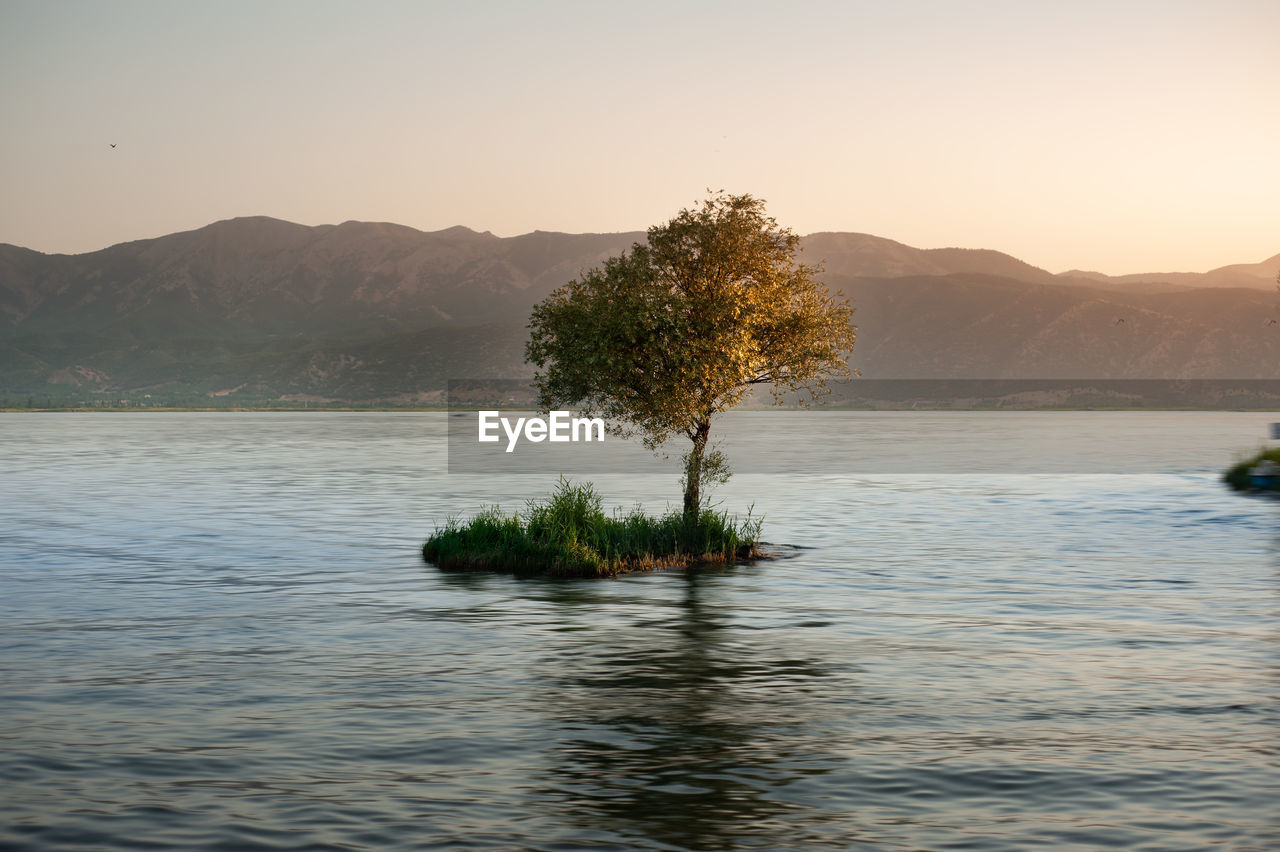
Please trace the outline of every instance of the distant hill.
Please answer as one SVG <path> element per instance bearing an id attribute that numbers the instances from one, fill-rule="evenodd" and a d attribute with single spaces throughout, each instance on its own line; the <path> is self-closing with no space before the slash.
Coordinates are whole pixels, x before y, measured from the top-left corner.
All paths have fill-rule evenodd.
<path id="1" fill-rule="evenodd" d="M 1280 296 L 1258 289 L 1202 289 L 1161 292 L 1127 292 L 1074 285 L 1044 284 L 973 274 L 882 279 L 831 278 L 828 283 L 843 290 L 857 305 L 858 340 L 851 362 L 872 378 L 1280 378 Z"/>
<path id="2" fill-rule="evenodd" d="M 390 404 L 432 403 L 450 378 L 529 375 L 522 361 L 528 311 L 554 288 L 644 238 L 644 234 L 569 234 L 538 232 L 505 239 L 459 227 L 428 233 L 393 224 L 358 222 L 312 227 L 253 216 L 80 255 L 48 255 L 0 243 L 0 405 L 136 400 L 177 404 L 337 401 Z M 1272 378 L 1280 355 L 1280 296 L 1274 290 L 1280 256 L 1203 273 L 1112 277 L 1082 271 L 1055 275 L 993 250 L 920 249 L 866 234 L 819 233 L 802 240 L 803 259 L 824 264 L 823 280 L 855 300 L 859 330 L 853 361 L 867 377 Z"/>
<path id="3" fill-rule="evenodd" d="M 195 231 L 122 244 L 84 255 L 44 255 L 0 244 L 0 320 L 12 330 L 62 332 L 82 329 L 108 335 L 120 332 L 152 339 L 174 328 L 221 334 L 308 334 L 371 330 L 405 330 L 445 324 L 524 319 L 536 299 L 581 270 L 628 246 L 642 234 L 566 235 L 537 232 L 508 240 L 458 227 L 430 234 L 391 224 L 349 222 L 335 226 L 308 227 L 263 217 L 222 221 Z"/>
<path id="4" fill-rule="evenodd" d="M 1224 288 L 1264 289 L 1273 290 L 1277 284 L 1277 277 L 1280 273 L 1280 253 L 1260 263 L 1227 265 L 1204 273 L 1173 272 L 1165 273 L 1144 273 L 1119 276 L 1109 276 L 1099 273 L 1074 270 L 1061 274 L 1061 278 L 1069 280 L 1087 279 L 1100 285 L 1129 290 Z"/>
<path id="5" fill-rule="evenodd" d="M 1002 277 L 1037 283 L 1057 282 L 1053 274 L 1000 252 L 982 249 L 943 248 L 939 249 L 918 249 L 887 239 L 864 234 L 827 232 L 810 235 L 802 240 L 802 260 L 812 264 L 821 262 L 826 272 L 847 277 L 874 278 L 892 278 L 912 276 L 934 276 L 967 273 Z"/>

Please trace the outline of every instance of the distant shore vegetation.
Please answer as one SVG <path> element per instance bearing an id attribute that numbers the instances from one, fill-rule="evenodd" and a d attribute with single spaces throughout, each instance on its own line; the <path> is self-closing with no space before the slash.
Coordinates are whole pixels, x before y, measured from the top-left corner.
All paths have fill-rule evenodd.
<path id="1" fill-rule="evenodd" d="M 1103 411 L 1275 411 L 1280 409 L 1280 380 L 1264 379 L 1127 380 L 1117 379 L 1071 380 L 898 379 L 859 378 L 831 383 L 824 408 L 864 411 L 943 410 L 952 411 L 1096 410 Z M 372 389 L 361 395 L 318 395 L 259 388 L 211 390 L 212 385 L 94 390 L 65 386 L 7 387 L 0 375 L 0 411 L 40 411 L 255 410 L 266 411 L 407 411 L 500 409 L 540 410 L 537 390 L 530 379 L 478 379 L 461 381 L 458 388 L 426 384 L 412 394 L 384 395 Z M 781 407 L 763 385 L 755 389 L 734 408 L 745 410 L 804 409 L 803 394 L 783 394 Z"/>
<path id="2" fill-rule="evenodd" d="M 453 518 L 426 540 L 422 550 L 424 560 L 446 571 L 474 571 L 557 578 L 611 577 L 638 571 L 737 563 L 760 557 L 761 520 L 750 515 L 741 520 L 705 507 L 692 521 L 679 510 L 654 519 L 638 508 L 607 514 L 593 485 L 562 480 L 550 498 L 530 501 L 524 512 L 507 515 L 496 506 L 486 508 L 466 523 Z"/>
<path id="3" fill-rule="evenodd" d="M 199 411 L 321 412 L 326 411 L 449 411 L 447 405 L 399 404 L 384 401 L 338 400 L 317 402 L 288 399 L 193 396 L 186 397 L 134 395 L 118 395 L 83 398 L 0 393 L 0 411 L 19 412 L 132 412 Z"/>

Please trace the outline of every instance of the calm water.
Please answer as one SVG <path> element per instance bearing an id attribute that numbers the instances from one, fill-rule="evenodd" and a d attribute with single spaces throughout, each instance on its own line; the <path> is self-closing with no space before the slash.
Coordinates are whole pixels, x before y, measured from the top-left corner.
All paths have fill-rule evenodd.
<path id="1" fill-rule="evenodd" d="M 568 583 L 442 574 L 419 561 L 420 540 L 444 517 L 495 502 L 514 509 L 551 488 L 555 476 L 445 476 L 443 414 L 0 415 L 0 847 L 8 849 L 967 849 L 1277 849 L 1280 837 L 1280 503 L 1232 496 L 1213 473 L 1259 441 L 1273 415 L 1096 414 L 1087 438 L 1092 453 L 1108 453 L 1107 430 L 1132 417 L 1187 448 L 1163 473 L 1127 475 L 742 475 L 717 493 L 726 509 L 764 512 L 768 540 L 792 546 L 784 559 L 729 570 Z M 619 503 L 661 510 L 679 497 L 674 477 L 597 477 L 597 486 Z M 806 441 L 804 415 L 775 414 L 764 426 L 779 443 Z M 966 435 L 998 434 L 1004 414 L 972 414 Z M 850 418 L 850 429 L 916 422 Z"/>

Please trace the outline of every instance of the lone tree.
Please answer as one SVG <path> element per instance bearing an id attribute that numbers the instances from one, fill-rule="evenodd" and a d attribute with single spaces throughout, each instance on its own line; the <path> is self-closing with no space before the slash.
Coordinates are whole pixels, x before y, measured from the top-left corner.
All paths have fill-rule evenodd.
<path id="1" fill-rule="evenodd" d="M 776 404 L 787 391 L 804 391 L 803 403 L 828 391 L 827 378 L 850 376 L 845 354 L 854 346 L 853 307 L 813 278 L 819 269 L 795 261 L 799 238 L 766 214 L 763 201 L 748 195 L 728 195 L 721 192 L 647 232 L 647 240 L 553 292 L 532 311 L 526 357 L 537 369 L 534 381 L 542 408 L 576 407 L 606 419 L 612 433 L 624 436 L 640 435 L 652 451 L 674 436 L 683 434 L 693 444 L 684 457 L 684 518 L 696 524 L 704 485 L 727 481 L 730 472 L 723 454 L 707 445 L 713 415 L 737 405 L 754 385 L 770 385 Z"/>

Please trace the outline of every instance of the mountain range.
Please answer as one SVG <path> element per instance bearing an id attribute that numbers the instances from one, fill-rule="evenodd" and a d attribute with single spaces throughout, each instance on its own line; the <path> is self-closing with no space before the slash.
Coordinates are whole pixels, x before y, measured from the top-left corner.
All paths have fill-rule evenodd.
<path id="1" fill-rule="evenodd" d="M 51 255 L 0 243 L 0 405 L 101 403 L 199 405 L 335 403 L 409 405 L 438 403 L 448 378 L 528 377 L 523 350 L 530 307 L 580 272 L 644 239 L 643 232 L 607 234 L 532 233 L 507 239 L 461 227 L 428 233 L 395 224 L 356 222 L 312 227 L 252 216 L 78 255 Z M 822 265 L 821 279 L 854 301 L 859 334 L 851 362 L 867 378 L 1274 378 L 1280 352 L 1280 256 L 1200 273 L 1156 273 L 1115 277 L 1081 271 L 1053 274 L 991 249 L 920 249 L 864 233 L 816 233 L 802 239 L 802 259 Z"/>

